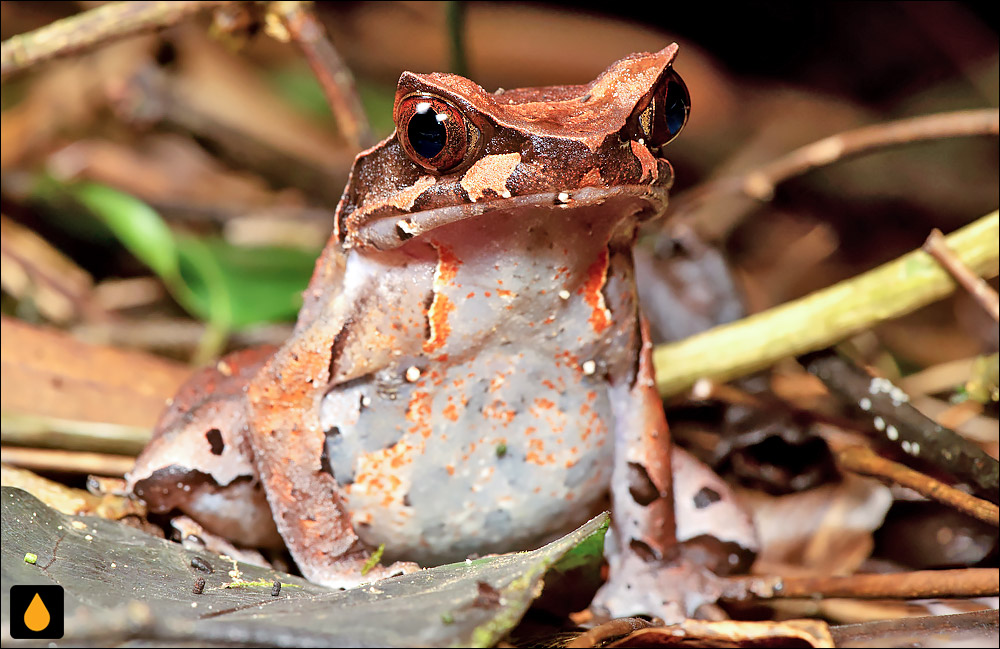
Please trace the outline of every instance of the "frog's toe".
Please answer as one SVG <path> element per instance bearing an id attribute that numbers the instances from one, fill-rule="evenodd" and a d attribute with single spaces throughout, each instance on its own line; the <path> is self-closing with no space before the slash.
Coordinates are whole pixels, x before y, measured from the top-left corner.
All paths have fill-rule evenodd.
<path id="1" fill-rule="evenodd" d="M 695 616 L 700 607 L 716 602 L 723 593 L 723 580 L 706 568 L 693 562 L 682 559 L 673 561 L 645 560 L 636 553 L 626 552 L 609 556 L 610 577 L 597 593 L 591 606 L 598 618 L 615 618 L 639 615 L 650 615 L 658 617 L 670 624 Z"/>

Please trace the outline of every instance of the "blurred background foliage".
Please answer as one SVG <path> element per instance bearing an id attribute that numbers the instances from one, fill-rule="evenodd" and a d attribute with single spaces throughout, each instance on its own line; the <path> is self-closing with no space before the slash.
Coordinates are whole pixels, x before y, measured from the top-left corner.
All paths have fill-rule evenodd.
<path id="1" fill-rule="evenodd" d="M 155 34 L 142 35 L 16 75 L 3 84 L 3 212 L 9 224 L 26 227 L 60 251 L 87 279 L 80 289 L 57 285 L 62 272 L 35 266 L 30 259 L 4 265 L 4 312 L 75 328 L 90 338 L 125 344 L 142 341 L 142 328 L 172 322 L 184 311 L 210 324 L 213 353 L 236 331 L 235 344 L 285 335 L 262 324 L 290 320 L 313 258 L 323 245 L 355 151 L 339 133 L 315 78 L 297 50 L 256 30 L 213 37 L 207 13 Z M 612 61 L 632 51 L 654 50 L 675 39 L 682 44 L 677 67 L 690 86 L 694 107 L 689 127 L 667 152 L 677 172 L 676 194 L 709 179 L 745 171 L 793 148 L 841 130 L 892 118 L 960 108 L 998 105 L 997 26 L 985 3 L 842 3 L 752 2 L 722 7 L 691 2 L 658 6 L 552 3 L 472 3 L 461 11 L 468 74 L 486 88 L 586 82 Z M 965 138 L 885 151 L 848 161 L 782 185 L 775 199 L 729 224 L 724 213 L 735 209 L 731 198 L 707 203 L 699 216 L 711 240 L 723 247 L 751 310 L 763 309 L 858 272 L 918 245 L 933 226 L 948 232 L 997 206 L 997 139 Z M 378 138 L 390 134 L 394 82 L 402 70 L 449 70 L 457 66 L 448 33 L 448 3 L 319 3 L 316 9 L 356 80 L 363 105 Z M 884 341 L 909 363 L 926 364 L 975 352 L 984 336 L 948 336 L 955 312 L 965 327 L 985 327 L 959 294 L 949 304 L 915 316 L 905 335 L 896 322 L 884 328 Z M 94 3 L 3 2 L 3 38 L 36 28 Z M 179 321 L 175 336 L 148 336 L 143 344 L 185 358 L 202 338 Z M 151 269 L 163 282 L 146 282 Z"/>

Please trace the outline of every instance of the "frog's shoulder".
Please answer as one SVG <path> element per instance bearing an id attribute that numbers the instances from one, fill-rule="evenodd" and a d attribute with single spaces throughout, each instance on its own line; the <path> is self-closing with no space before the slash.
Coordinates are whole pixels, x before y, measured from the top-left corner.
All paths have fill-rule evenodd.
<path id="1" fill-rule="evenodd" d="M 327 305 L 331 304 L 342 291 L 347 260 L 347 256 L 336 236 L 331 236 L 317 261 L 309 284 L 303 295 L 303 305 L 298 315 L 295 330 L 300 331 L 308 327 L 318 319 Z"/>

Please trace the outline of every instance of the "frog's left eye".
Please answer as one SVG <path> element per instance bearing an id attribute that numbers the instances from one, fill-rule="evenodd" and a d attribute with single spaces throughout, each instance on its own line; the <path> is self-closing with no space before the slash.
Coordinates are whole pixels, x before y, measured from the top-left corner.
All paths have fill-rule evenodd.
<path id="1" fill-rule="evenodd" d="M 644 132 L 653 146 L 662 146 L 676 138 L 686 123 L 690 112 L 690 96 L 685 83 L 677 73 L 671 69 L 669 74 L 661 85 L 640 117 L 640 122 Z"/>
<path id="2" fill-rule="evenodd" d="M 433 95 L 415 94 L 404 98 L 397 103 L 395 114 L 398 140 L 406 153 L 414 162 L 435 173 L 444 173 L 461 165 L 471 154 L 479 137 L 479 129 L 467 119 L 461 110 L 449 101 Z"/>

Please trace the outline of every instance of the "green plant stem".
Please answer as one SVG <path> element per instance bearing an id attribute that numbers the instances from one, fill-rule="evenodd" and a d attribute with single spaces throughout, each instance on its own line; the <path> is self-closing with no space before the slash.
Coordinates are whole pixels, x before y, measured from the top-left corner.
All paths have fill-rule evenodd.
<path id="1" fill-rule="evenodd" d="M 780 359 L 827 347 L 877 323 L 904 315 L 948 295 L 957 286 L 949 274 L 929 255 L 921 250 L 915 250 L 877 268 L 804 297 L 732 323 L 720 326 L 680 341 L 658 346 L 653 353 L 657 386 L 662 396 L 670 396 L 685 390 L 702 377 L 722 382 L 768 367 Z M 997 274 L 1000 254 L 1000 213 L 994 211 L 948 236 L 947 245 L 970 270 L 982 276 L 991 277 Z"/>

